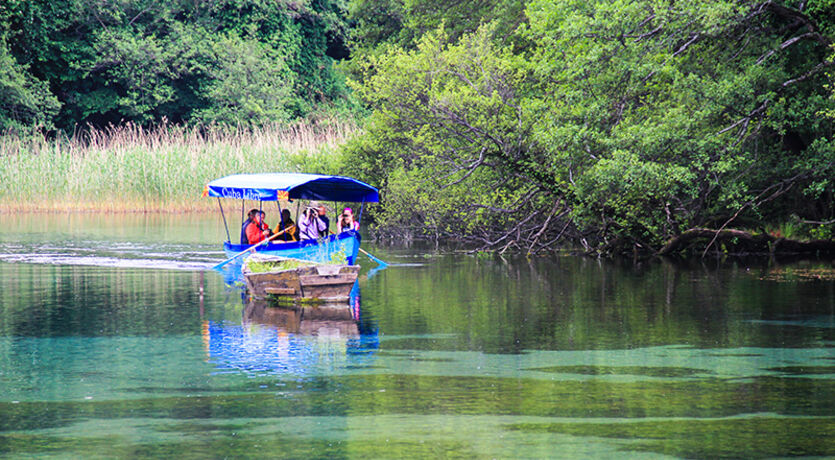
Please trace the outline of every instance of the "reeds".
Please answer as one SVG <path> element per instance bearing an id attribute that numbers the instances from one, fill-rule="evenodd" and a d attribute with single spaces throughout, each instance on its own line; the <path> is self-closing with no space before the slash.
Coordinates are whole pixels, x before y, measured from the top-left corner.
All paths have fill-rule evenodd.
<path id="1" fill-rule="evenodd" d="M 357 131 L 355 125 L 343 122 L 275 125 L 256 129 L 189 128 L 165 124 L 149 130 L 133 123 L 101 130 L 86 130 L 71 137 L 48 139 L 42 136 L 24 137 L 13 135 L 0 136 L 0 212 L 45 211 L 117 211 L 132 212 L 199 211 L 216 209 L 216 202 L 200 197 L 204 186 L 213 179 L 230 174 L 279 171 L 337 174 L 342 168 L 338 147 Z"/>

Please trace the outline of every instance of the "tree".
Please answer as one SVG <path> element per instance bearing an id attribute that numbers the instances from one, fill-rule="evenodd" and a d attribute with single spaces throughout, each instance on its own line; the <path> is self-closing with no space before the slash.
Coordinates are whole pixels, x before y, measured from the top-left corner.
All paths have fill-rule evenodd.
<path id="1" fill-rule="evenodd" d="M 448 45 L 448 37 L 443 29 L 424 36 L 414 51 L 395 49 L 370 63 L 358 92 L 376 111 L 370 118 L 367 136 L 349 147 L 349 154 L 355 156 L 359 174 L 385 184 L 387 205 L 383 215 L 388 225 L 426 233 L 434 236 L 453 235 L 471 238 L 486 244 L 519 244 L 515 239 L 495 234 L 519 230 L 530 236 L 529 244 L 535 244 L 543 219 L 549 219 L 562 209 L 559 198 L 544 198 L 554 191 L 552 176 L 543 168 L 541 150 L 531 139 L 531 119 L 525 117 L 521 106 L 523 98 L 516 89 L 524 85 L 510 50 L 494 46 L 491 41 L 493 29 L 483 26 L 476 33 L 464 36 L 458 44 Z M 512 222 L 520 212 L 533 216 L 517 225 Z"/>
<path id="2" fill-rule="evenodd" d="M 44 128 L 48 129 L 52 127 L 51 120 L 59 109 L 60 103 L 48 90 L 47 84 L 31 75 L 25 67 L 20 66 L 9 52 L 4 40 L 0 39 L 0 132 L 5 133 L 10 131 L 23 132 L 33 129 Z"/>
<path id="3" fill-rule="evenodd" d="M 815 20 L 802 11 L 774 2 L 692 2 L 672 7 L 663 2 L 599 2 L 587 3 L 536 1 L 529 7 L 531 39 L 541 44 L 532 55 L 537 77 L 550 82 L 551 96 L 541 102 L 537 136 L 550 141 L 564 177 L 581 177 L 574 213 L 598 242 L 621 236 L 639 243 L 652 234 L 649 243 L 655 246 L 686 228 L 705 225 L 721 227 L 743 214 L 749 223 L 785 219 L 797 196 L 786 193 L 791 189 L 808 187 L 815 178 L 832 177 L 831 154 L 824 153 L 833 135 L 832 120 L 814 121 L 818 112 L 832 106 L 824 88 L 827 78 L 824 70 L 832 67 L 831 42 Z M 588 193 L 594 188 L 601 162 L 618 161 L 616 155 L 623 150 L 633 154 L 623 179 L 611 191 L 620 196 L 645 197 L 621 206 Z M 677 179 L 660 184 L 654 193 L 646 193 L 644 182 L 630 180 L 633 169 L 669 169 L 662 176 Z M 831 199 L 825 212 L 833 212 Z M 832 190 L 831 180 L 823 188 Z"/>
<path id="4" fill-rule="evenodd" d="M 61 102 L 60 112 L 53 119 L 58 128 L 72 130 L 79 124 L 100 126 L 131 121 L 148 126 L 166 120 L 177 123 L 210 121 L 255 124 L 304 117 L 332 106 L 345 106 L 348 93 L 343 79 L 333 68 L 333 60 L 347 58 L 345 7 L 340 1 L 320 0 L 299 3 L 262 0 L 221 0 L 212 2 L 132 0 L 13 0 L 0 4 L 0 23 L 7 31 L 8 50 L 18 64 L 14 72 L 28 74 L 47 85 L 49 92 Z"/>
<path id="5" fill-rule="evenodd" d="M 281 56 L 255 41 L 245 41 L 237 37 L 232 36 L 216 42 L 213 52 L 218 56 L 213 61 L 214 65 L 206 70 L 212 76 L 204 93 L 209 102 L 208 107 L 196 111 L 195 118 L 207 123 L 234 125 L 262 125 L 274 122 L 288 121 L 290 114 L 287 102 L 292 96 L 294 75 L 284 64 Z"/>
<path id="6" fill-rule="evenodd" d="M 790 219 L 793 213 L 803 220 L 823 221 L 834 216 L 833 120 L 822 115 L 833 110 L 830 73 L 833 67 L 831 5 L 807 10 L 776 2 L 696 1 L 681 6 L 653 0 L 594 1 L 534 0 L 527 7 L 528 22 L 510 47 L 499 46 L 495 30 L 487 27 L 456 40 L 443 32 L 426 34 L 415 50 L 395 48 L 369 61 L 359 82 L 362 97 L 375 109 L 365 138 L 354 143 L 349 152 L 395 194 L 414 194 L 415 187 L 403 187 L 404 182 L 439 190 L 457 185 L 460 194 L 453 206 L 439 206 L 434 222 L 478 222 L 474 227 L 437 228 L 480 240 L 488 247 L 502 249 L 514 246 L 534 252 L 567 238 L 598 252 L 633 250 L 653 251 L 691 227 L 706 226 L 721 229 L 733 224 L 755 228 Z M 400 209 L 386 212 L 407 216 L 445 198 L 433 194 L 425 200 L 395 199 Z M 499 206 L 487 205 L 484 191 L 496 188 Z"/>

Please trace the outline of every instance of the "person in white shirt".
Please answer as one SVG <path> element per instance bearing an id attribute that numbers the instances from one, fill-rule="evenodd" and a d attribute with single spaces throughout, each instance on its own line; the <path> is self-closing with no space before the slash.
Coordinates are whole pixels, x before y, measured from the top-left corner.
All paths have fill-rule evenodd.
<path id="1" fill-rule="evenodd" d="M 300 232 L 301 241 L 319 238 L 320 232 L 326 231 L 327 227 L 323 221 L 319 218 L 317 208 L 309 207 L 304 210 L 303 215 L 298 225 Z"/>

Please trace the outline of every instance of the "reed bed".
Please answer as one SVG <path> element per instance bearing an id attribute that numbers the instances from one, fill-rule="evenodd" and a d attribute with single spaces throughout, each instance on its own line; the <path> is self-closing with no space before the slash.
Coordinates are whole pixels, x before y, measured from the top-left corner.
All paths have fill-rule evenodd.
<path id="1" fill-rule="evenodd" d="M 100 130 L 88 130 L 68 138 L 49 139 L 39 136 L 26 138 L 12 135 L 0 136 L 0 212 L 57 211 L 178 212 L 215 210 L 216 201 L 200 197 L 204 186 L 210 180 L 230 174 L 279 171 L 336 174 L 343 168 L 339 147 L 356 132 L 356 125 L 343 122 L 329 122 L 271 126 L 255 129 L 202 129 L 165 125 L 150 129 L 131 124 Z"/>

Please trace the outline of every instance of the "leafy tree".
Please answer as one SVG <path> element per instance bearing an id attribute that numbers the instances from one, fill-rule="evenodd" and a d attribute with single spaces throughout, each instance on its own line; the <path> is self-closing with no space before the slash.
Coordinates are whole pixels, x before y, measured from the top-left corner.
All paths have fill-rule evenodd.
<path id="1" fill-rule="evenodd" d="M 805 163 L 821 153 L 807 147 L 818 137 L 831 138 L 834 129 L 830 119 L 811 123 L 817 112 L 831 105 L 823 88 L 826 78 L 822 70 L 834 64 L 829 57 L 831 41 L 804 12 L 776 3 L 694 2 L 673 8 L 663 2 L 629 1 L 587 3 L 536 1 L 529 6 L 531 40 L 549 45 L 538 47 L 533 55 L 537 77 L 550 82 L 553 96 L 541 101 L 538 137 L 549 139 L 563 175 L 580 177 L 620 151 L 632 152 L 640 161 L 687 168 L 692 188 L 673 182 L 657 193 L 667 196 L 662 214 L 653 194 L 643 193 L 640 181 L 623 180 L 622 189 L 629 195 L 633 186 L 646 198 L 614 213 L 634 218 L 622 223 L 634 240 L 641 237 L 633 225 L 653 229 L 655 244 L 676 234 L 675 229 L 706 225 L 725 226 L 743 209 L 753 221 L 786 217 L 787 202 L 764 204 L 784 195 L 791 187 L 808 185 L 810 178 L 832 173 L 832 161 L 812 167 Z M 618 226 L 608 226 L 606 201 L 580 198 L 575 213 L 602 216 L 594 222 L 595 236 L 604 239 L 618 232 Z"/>
<path id="2" fill-rule="evenodd" d="M 522 86 L 524 74 L 518 72 L 511 51 L 492 45 L 492 28 L 482 27 L 474 34 L 464 36 L 458 44 L 448 45 L 449 38 L 443 29 L 424 36 L 415 50 L 392 49 L 382 57 L 370 61 L 364 77 L 365 84 L 357 87 L 358 94 L 377 109 L 370 117 L 367 136 L 348 147 L 359 174 L 385 184 L 389 193 L 383 218 L 391 226 L 417 230 L 434 236 L 451 235 L 470 237 L 485 244 L 497 239 L 496 230 L 510 231 L 515 228 L 513 220 L 520 210 L 538 216 L 544 205 L 551 216 L 556 212 L 553 201 L 543 204 L 544 191 L 553 189 L 553 178 L 542 165 L 541 149 L 531 139 L 531 119 L 523 116 L 520 97 L 516 88 Z M 535 226 L 542 221 L 526 219 L 521 223 Z M 501 238 L 502 242 L 517 244 L 513 239 Z"/>
<path id="3" fill-rule="evenodd" d="M 375 109 L 365 137 L 348 150 L 367 171 L 381 176 L 379 182 L 388 185 L 411 181 L 424 191 L 456 184 L 461 194 L 455 206 L 447 206 L 440 195 L 429 196 L 441 212 L 433 222 L 480 222 L 476 229 L 492 228 L 491 235 L 476 235 L 479 230 L 461 227 L 440 230 L 479 238 L 490 247 L 505 248 L 514 245 L 533 252 L 567 236 L 595 251 L 653 250 L 690 227 L 763 226 L 795 216 L 812 222 L 833 217 L 833 120 L 823 115 L 833 110 L 830 72 L 835 64 L 832 53 L 832 5 L 821 3 L 810 9 L 778 2 L 698 1 L 676 5 L 654 0 L 579 1 L 565 0 L 534 0 L 527 5 L 527 22 L 509 48 L 498 44 L 505 40 L 490 27 L 456 39 L 443 30 L 425 35 L 414 50 L 395 47 L 368 61 L 359 83 L 361 96 Z M 499 177 L 515 185 L 497 189 L 506 206 L 489 206 L 481 200 Z M 390 198 L 404 215 L 428 208 L 424 201 Z M 390 193 L 416 194 L 416 188 L 399 185 Z"/>
<path id="4" fill-rule="evenodd" d="M 473 33 L 481 24 L 492 23 L 494 35 L 501 41 L 515 38 L 514 31 L 527 20 L 524 13 L 525 1 L 515 0 L 487 0 L 473 1 L 461 0 L 447 1 L 427 0 L 358 0 L 350 3 L 348 15 L 353 24 L 350 34 L 350 41 L 354 57 L 343 66 L 355 78 L 360 78 L 365 59 L 371 56 L 381 56 L 390 45 L 407 49 L 414 49 L 425 34 L 433 31 L 442 26 L 450 41 L 455 41 L 464 35 Z"/>
<path id="5" fill-rule="evenodd" d="M 78 124 L 105 125 L 129 121 L 149 125 L 165 120 L 176 122 L 213 122 L 258 124 L 307 116 L 332 105 L 346 105 L 347 87 L 333 68 L 333 60 L 347 58 L 345 6 L 339 1 L 281 2 L 266 0 L 219 0 L 214 2 L 131 0 L 14 0 L 0 5 L 0 22 L 8 32 L 9 51 L 19 65 L 15 72 L 29 72 L 33 78 L 47 83 L 50 92 L 63 104 L 54 121 L 59 128 L 72 129 Z"/>
<path id="6" fill-rule="evenodd" d="M 16 62 L 9 52 L 5 42 L 0 38 L 0 132 L 6 133 L 10 131 L 25 132 L 32 128 L 51 128 L 51 118 L 59 111 L 60 104 L 57 100 L 49 91 L 46 83 L 37 79 Z"/>
<path id="7" fill-rule="evenodd" d="M 214 52 L 217 56 L 214 60 L 214 67 L 207 70 L 211 77 L 204 94 L 210 102 L 207 108 L 196 110 L 195 118 L 210 123 L 236 125 L 245 125 L 250 124 L 261 125 L 273 122 L 287 121 L 290 116 L 286 101 L 292 97 L 294 75 L 284 64 L 281 56 L 255 41 L 245 41 L 235 36 L 214 43 Z"/>

